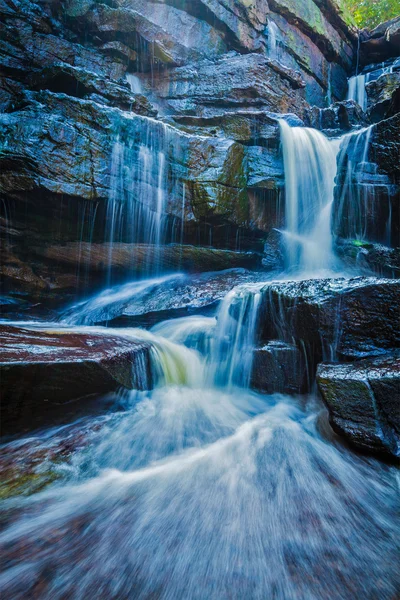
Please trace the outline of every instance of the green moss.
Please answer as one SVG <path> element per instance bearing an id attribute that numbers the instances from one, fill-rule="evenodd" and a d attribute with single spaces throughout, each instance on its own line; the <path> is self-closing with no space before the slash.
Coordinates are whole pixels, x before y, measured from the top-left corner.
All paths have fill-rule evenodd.
<path id="1" fill-rule="evenodd" d="M 60 477 L 55 471 L 51 470 L 44 473 L 39 473 L 32 471 L 22 472 L 17 469 L 8 469 L 3 475 L 0 484 L 0 499 L 2 500 L 21 495 L 27 496 L 42 491 L 42 490 Z"/>

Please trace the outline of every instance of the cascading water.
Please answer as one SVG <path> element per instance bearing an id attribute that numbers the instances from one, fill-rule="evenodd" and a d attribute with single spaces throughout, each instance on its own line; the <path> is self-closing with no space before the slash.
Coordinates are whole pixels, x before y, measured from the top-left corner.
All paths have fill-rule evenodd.
<path id="1" fill-rule="evenodd" d="M 370 146 L 375 125 L 371 126 L 354 133 L 344 136 L 338 158 L 338 176 L 335 206 L 334 230 L 339 236 L 348 238 L 362 242 L 366 240 L 392 246 L 392 231 L 393 227 L 391 198 L 393 194 L 392 187 L 388 176 L 378 172 L 375 164 L 370 161 Z"/>
<path id="2" fill-rule="evenodd" d="M 337 170 L 336 159 L 341 143 L 339 139 L 329 139 L 320 132 L 313 129 L 302 127 L 292 127 L 281 119 L 280 126 L 285 176 L 285 204 L 286 226 L 284 233 L 288 269 L 298 269 L 305 272 L 311 272 L 331 268 L 335 262 L 332 246 L 331 223 L 331 214 L 334 195 L 335 178 Z"/>
<path id="3" fill-rule="evenodd" d="M 278 53 L 278 46 L 279 30 L 276 24 L 272 20 L 268 20 L 268 50 L 269 58 L 273 60 L 277 60 L 279 58 Z"/>
<path id="4" fill-rule="evenodd" d="M 372 460 L 357 457 L 327 437 L 317 407 L 311 402 L 305 407 L 283 396 L 259 396 L 245 389 L 212 385 L 205 375 L 204 365 L 222 355 L 213 349 L 202 360 L 196 352 L 156 334 L 136 330 L 128 334 L 153 344 L 153 363 L 164 375 L 153 392 L 134 392 L 125 399 L 125 410 L 92 420 L 90 444 L 77 447 L 63 464 L 52 463 L 52 449 L 56 439 L 63 439 L 63 430 L 46 433 L 38 450 L 56 474 L 56 483 L 34 495 L 6 501 L 6 526 L 0 537 L 4 564 L 0 578 L 1 595 L 18 600 L 39 594 L 42 600 L 98 598 L 151 600 L 244 598 L 288 600 L 373 598 L 377 588 L 381 598 L 394 598 L 400 582 L 399 576 L 390 566 L 400 535 L 396 517 L 398 492 L 395 471 Z M 250 349 L 251 339 L 239 329 L 253 325 L 258 291 L 237 290 L 220 310 L 217 340 L 233 341 L 232 360 L 241 373 L 240 349 Z M 218 380 L 229 385 L 237 377 L 223 362 L 214 365 Z M 175 338 L 183 337 L 197 326 L 191 317 L 186 327 L 182 318 L 176 325 Z M 158 330 L 174 337 L 173 321 Z M 85 423 L 77 424 L 77 436 L 82 438 Z"/>
<path id="5" fill-rule="evenodd" d="M 172 215 L 167 214 L 167 204 L 169 197 L 173 197 L 177 204 L 177 211 L 181 210 L 182 185 L 170 170 L 169 161 L 170 153 L 180 150 L 174 148 L 177 143 L 175 130 L 160 121 L 142 117 L 135 117 L 138 121 L 138 132 L 130 138 L 125 133 L 118 136 L 114 144 L 111 161 L 111 173 L 110 192 L 107 207 L 105 240 L 109 243 L 109 266 L 108 283 L 110 283 L 113 259 L 113 255 L 118 251 L 118 242 L 126 242 L 137 245 L 137 252 L 145 252 L 147 257 L 147 274 L 158 272 L 158 262 L 157 258 L 160 247 L 168 241 L 176 241 L 173 228 L 169 227 Z M 146 246 L 152 246 L 152 252 L 146 251 Z M 135 256 L 133 247 L 132 264 Z M 145 246 L 140 248 L 140 244 Z"/>
<path id="6" fill-rule="evenodd" d="M 348 80 L 348 86 L 347 99 L 356 101 L 363 110 L 365 111 L 367 107 L 367 102 L 366 85 L 369 80 L 369 74 L 360 74 L 352 77 Z"/>

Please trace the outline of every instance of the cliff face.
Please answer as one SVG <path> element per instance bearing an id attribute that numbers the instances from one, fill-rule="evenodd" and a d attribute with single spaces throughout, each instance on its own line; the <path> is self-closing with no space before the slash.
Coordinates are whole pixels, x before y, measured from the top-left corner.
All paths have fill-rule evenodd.
<path id="1" fill-rule="evenodd" d="M 345 97 L 348 76 L 354 67 L 357 36 L 336 0 L 270 0 L 169 0 L 160 3 L 141 0 L 111 0 L 103 3 L 92 0 L 39 2 L 1 0 L 0 85 L 0 191 L 4 212 L 2 223 L 4 259 L 3 270 L 6 287 L 20 286 L 22 290 L 76 290 L 76 274 L 58 274 L 36 249 L 50 244 L 104 242 L 157 243 L 180 242 L 218 247 L 262 250 L 266 234 L 282 223 L 283 168 L 277 119 L 283 115 L 292 122 L 324 125 L 324 109 L 333 111 L 333 128 L 340 128 L 337 109 L 326 108 Z M 342 107 L 348 123 L 355 104 Z"/>

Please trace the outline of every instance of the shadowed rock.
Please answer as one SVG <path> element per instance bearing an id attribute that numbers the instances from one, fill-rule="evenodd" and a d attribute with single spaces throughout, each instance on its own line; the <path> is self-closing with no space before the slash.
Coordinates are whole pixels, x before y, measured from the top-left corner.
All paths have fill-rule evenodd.
<path id="1" fill-rule="evenodd" d="M 271 341 L 263 347 L 258 349 L 254 353 L 251 380 L 251 386 L 256 389 L 265 393 L 270 394 L 278 392 L 282 393 L 293 394 L 299 393 L 305 389 L 306 379 L 306 375 L 305 362 L 300 350 L 294 345 L 284 343 L 280 341 Z"/>
<path id="2" fill-rule="evenodd" d="M 330 421 L 333 428 L 359 449 L 383 454 L 400 459 L 400 352 L 395 353 L 387 356 L 359 361 L 349 364 L 322 364 L 318 366 L 317 377 L 318 387 L 330 413 Z"/>
<path id="3" fill-rule="evenodd" d="M 348 360 L 380 354 L 400 344 L 400 281 L 370 277 L 356 277 L 349 279 L 320 279 L 285 282 L 274 282 L 263 288 L 264 300 L 263 315 L 264 339 L 279 339 L 306 345 L 315 365 L 325 356 L 335 356 Z"/>

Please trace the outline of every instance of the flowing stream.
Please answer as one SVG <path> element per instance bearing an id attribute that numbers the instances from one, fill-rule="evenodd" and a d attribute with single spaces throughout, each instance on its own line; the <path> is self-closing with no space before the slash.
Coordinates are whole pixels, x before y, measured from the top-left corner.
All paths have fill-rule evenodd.
<path id="1" fill-rule="evenodd" d="M 54 600 L 67 598 L 164 599 L 313 599 L 394 598 L 400 579 L 392 567 L 395 553 L 399 551 L 400 527 L 397 520 L 399 483 L 397 471 L 372 459 L 358 457 L 336 441 L 326 424 L 326 414 L 312 397 L 299 399 L 278 395 L 260 396 L 248 389 L 251 354 L 257 336 L 257 317 L 261 294 L 258 285 L 238 287 L 224 299 L 215 317 L 188 317 L 157 324 L 152 331 L 76 326 L 73 331 L 114 334 L 150 342 L 152 368 L 158 375 L 154 391 L 126 393 L 122 398 L 124 410 L 90 421 L 95 425 L 90 444 L 71 452 L 67 461 L 53 465 L 59 479 L 39 494 L 6 500 L 1 538 L 3 565 L 0 586 L 1 596 L 16 599 L 35 597 Z M 42 446 L 51 448 L 52 432 L 43 437 Z"/>

